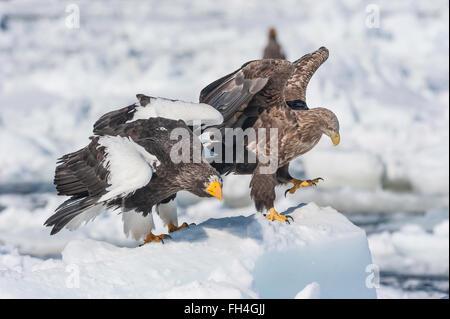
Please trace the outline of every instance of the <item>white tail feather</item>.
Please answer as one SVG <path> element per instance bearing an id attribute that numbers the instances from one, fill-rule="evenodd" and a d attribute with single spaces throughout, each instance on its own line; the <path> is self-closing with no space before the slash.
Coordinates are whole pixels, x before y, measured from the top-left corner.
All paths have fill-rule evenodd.
<path id="1" fill-rule="evenodd" d="M 133 211 L 129 211 L 122 214 L 122 218 L 124 225 L 124 232 L 127 236 L 131 235 L 134 239 L 138 241 L 144 239 L 150 233 L 153 228 L 154 230 L 154 225 L 153 218 L 151 213 L 144 217 L 141 213 Z"/>

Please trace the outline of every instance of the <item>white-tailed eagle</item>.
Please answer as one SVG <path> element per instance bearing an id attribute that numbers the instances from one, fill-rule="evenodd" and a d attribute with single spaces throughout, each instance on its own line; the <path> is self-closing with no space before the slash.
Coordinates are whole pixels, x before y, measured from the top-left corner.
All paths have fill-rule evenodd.
<path id="1" fill-rule="evenodd" d="M 221 112 L 224 118 L 223 124 L 215 126 L 223 131 L 226 128 L 257 129 L 262 128 L 268 129 L 273 128 L 278 129 L 277 142 L 278 146 L 276 150 L 270 150 L 269 141 L 261 146 L 249 143 L 244 139 L 246 151 L 268 154 L 276 154 L 278 162 L 278 168 L 274 174 L 263 174 L 261 169 L 267 164 L 259 162 L 227 163 L 225 158 L 211 164 L 222 174 L 232 173 L 239 174 L 252 174 L 251 186 L 251 195 L 258 211 L 269 210 L 268 219 L 288 222 L 286 216 L 280 214 L 274 209 L 275 191 L 275 185 L 292 182 L 294 186 L 290 190 L 291 194 L 301 187 L 315 185 L 320 178 L 306 181 L 295 179 L 289 174 L 288 169 L 290 161 L 311 150 L 319 141 L 324 134 L 330 137 L 335 146 L 340 142 L 339 127 L 339 122 L 336 116 L 331 110 L 321 107 L 309 109 L 305 101 L 307 84 L 316 70 L 328 57 L 328 50 L 322 46 L 316 51 L 306 55 L 292 63 L 288 61 L 279 59 L 269 59 L 257 60 L 246 63 L 239 69 L 213 82 L 202 90 L 200 96 L 200 102 L 211 105 Z M 225 140 L 221 141 L 224 149 L 238 149 L 234 138 L 233 145 L 225 145 Z"/>

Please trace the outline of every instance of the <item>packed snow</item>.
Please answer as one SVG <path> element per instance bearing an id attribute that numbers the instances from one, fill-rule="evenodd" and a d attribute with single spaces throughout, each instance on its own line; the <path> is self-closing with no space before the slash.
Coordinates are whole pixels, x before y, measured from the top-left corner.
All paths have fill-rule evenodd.
<path id="1" fill-rule="evenodd" d="M 251 218 L 254 208 L 249 196 L 249 176 L 227 176 L 224 180 L 224 202 L 201 200 L 184 191 L 177 196 L 180 222 L 197 223 L 162 248 L 154 245 L 138 250 L 134 240 L 124 236 L 121 217 L 111 213 L 101 213 L 95 221 L 72 232 L 65 230 L 52 237 L 42 224 L 65 199 L 56 197 L 52 183 L 56 159 L 88 144 L 94 122 L 105 113 L 134 103 L 137 93 L 197 103 L 200 90 L 206 85 L 238 68 L 245 62 L 261 57 L 268 28 L 274 26 L 288 59 L 293 60 L 322 46 L 330 49 L 330 57 L 312 78 L 307 90 L 307 102 L 310 107 L 328 106 L 340 119 L 341 144 L 336 148 L 325 138 L 310 152 L 291 164 L 291 173 L 298 178 L 324 177 L 316 188 L 302 189 L 284 199 L 284 187 L 277 189 L 277 210 L 283 211 L 302 203 L 316 203 L 319 207 L 330 206 L 343 213 L 355 224 L 366 230 L 373 261 L 381 269 L 381 287 L 376 290 L 379 298 L 441 298 L 448 295 L 449 123 L 449 75 L 448 1 L 378 1 L 380 27 L 368 24 L 367 2 L 362 0 L 296 1 L 184 1 L 75 1 L 80 10 L 80 27 L 71 28 L 65 3 L 55 0 L 42 0 L 38 5 L 32 0 L 0 1 L 0 189 L 0 281 L 10 287 L 7 291 L 0 289 L 2 296 L 84 296 L 92 289 L 91 296 L 101 296 L 90 280 L 96 275 L 95 266 L 103 269 L 100 279 L 107 295 L 116 284 L 117 293 L 127 292 L 125 274 L 118 274 L 122 264 L 110 257 L 122 256 L 131 262 L 133 255 L 142 253 L 153 261 L 150 251 L 190 244 L 180 238 L 206 230 L 212 241 L 222 237 L 238 243 L 225 224 L 236 219 L 246 226 L 261 224 L 260 216 Z M 130 277 L 145 296 L 179 297 L 191 293 L 191 297 L 250 297 L 265 296 L 264 286 L 257 286 L 257 267 L 237 262 L 228 269 L 206 268 L 210 277 L 161 287 L 161 294 L 144 290 L 145 281 L 136 274 Z M 328 297 L 333 291 L 328 283 L 314 278 L 301 278 L 289 292 L 289 297 Z M 72 272 L 68 260 L 78 260 L 88 277 L 81 277 L 80 289 L 67 289 L 60 295 L 58 288 Z M 150 280 L 158 281 L 164 274 L 144 269 Z M 245 236 L 245 241 L 262 249 L 265 243 Z M 87 262 L 94 252 L 105 258 L 104 262 Z M 167 232 L 160 218 L 154 218 L 157 231 Z M 192 242 L 192 250 L 199 254 L 202 240 Z M 211 218 L 220 218 L 219 227 L 211 227 Z M 135 267 L 146 264 L 144 258 L 138 258 Z M 239 282 L 233 281 L 233 272 L 242 275 Z M 268 264 L 275 255 L 266 254 Z M 306 227 L 299 222 L 293 227 Z"/>
<path id="2" fill-rule="evenodd" d="M 69 241 L 62 251 L 62 259 L 51 259 L 44 260 L 21 255 L 11 246 L 4 246 L 0 252 L 0 297 L 7 298 L 22 297 L 29 298 L 66 297 L 112 298 L 116 297 L 135 298 L 139 297 L 152 298 L 294 298 L 312 279 L 320 285 L 320 296 L 324 298 L 376 298 L 376 289 L 366 287 L 366 267 L 372 263 L 365 232 L 351 223 L 342 215 L 331 208 L 321 208 L 312 203 L 289 211 L 295 222 L 290 225 L 270 222 L 261 215 L 212 218 L 198 225 L 176 232 L 165 244 L 155 243 L 135 248 L 119 247 L 106 242 L 87 239 Z"/>

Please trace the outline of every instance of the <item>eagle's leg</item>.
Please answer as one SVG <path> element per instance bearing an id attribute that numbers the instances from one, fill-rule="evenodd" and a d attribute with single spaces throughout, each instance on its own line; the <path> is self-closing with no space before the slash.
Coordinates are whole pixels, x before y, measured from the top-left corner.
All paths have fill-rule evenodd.
<path id="1" fill-rule="evenodd" d="M 319 177 L 315 179 L 309 180 L 302 180 L 296 179 L 291 176 L 289 172 L 289 164 L 286 165 L 281 167 L 277 170 L 277 171 L 276 175 L 278 183 L 281 184 L 293 183 L 295 185 L 289 189 L 285 192 L 285 197 L 288 192 L 293 195 L 296 191 L 296 190 L 302 187 L 307 187 L 314 186 L 321 180 L 323 180 L 323 178 Z"/>
<path id="2" fill-rule="evenodd" d="M 289 218 L 290 219 L 293 221 L 293 219 L 291 216 L 287 215 L 282 215 L 277 212 L 273 206 L 269 211 L 270 212 L 269 214 L 265 214 L 264 216 L 271 221 L 277 220 L 281 222 L 284 222 L 290 224 Z"/>
<path id="3" fill-rule="evenodd" d="M 258 211 L 269 210 L 269 214 L 263 215 L 268 219 L 272 221 L 276 220 L 282 222 L 290 223 L 289 219 L 293 221 L 293 217 L 286 215 L 282 215 L 277 212 L 274 207 L 274 203 L 276 195 L 275 190 L 276 185 L 280 183 L 279 177 L 278 179 L 276 174 L 259 174 L 257 170 L 254 174 L 250 183 L 251 191 L 251 196 L 254 201 L 256 207 Z"/>
<path id="4" fill-rule="evenodd" d="M 171 236 L 164 234 L 158 235 L 154 235 L 151 231 L 146 237 L 146 238 L 143 244 L 139 245 L 142 246 L 146 244 L 154 241 L 163 243 L 164 245 L 164 239 L 170 239 L 171 237 Z"/>
<path id="5" fill-rule="evenodd" d="M 178 227 L 171 223 L 170 223 L 166 226 L 168 226 L 168 232 L 171 233 L 172 233 L 184 228 L 189 228 L 189 225 L 185 222 L 180 226 Z"/>
<path id="6" fill-rule="evenodd" d="M 158 214 L 165 224 L 167 225 L 169 234 L 184 228 L 188 228 L 189 226 L 185 221 L 181 226 L 177 226 L 178 224 L 177 209 L 174 199 L 175 199 L 175 195 L 168 198 L 157 205 L 156 210 Z"/>
<path id="7" fill-rule="evenodd" d="M 294 194 L 296 191 L 298 189 L 302 187 L 307 187 L 314 186 L 321 180 L 323 180 L 323 178 L 319 177 L 318 178 L 310 180 L 307 180 L 291 179 L 291 181 L 289 181 L 295 185 L 289 189 L 285 192 L 285 196 L 289 191 L 290 194 Z"/>

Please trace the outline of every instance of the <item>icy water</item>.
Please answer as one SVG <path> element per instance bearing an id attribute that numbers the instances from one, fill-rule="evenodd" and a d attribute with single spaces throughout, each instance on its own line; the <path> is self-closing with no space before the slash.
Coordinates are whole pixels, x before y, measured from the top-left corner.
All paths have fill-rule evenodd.
<path id="1" fill-rule="evenodd" d="M 380 283 L 383 288 L 389 288 L 398 293 L 398 297 L 404 294 L 414 297 L 423 297 L 427 296 L 432 297 L 449 296 L 449 278 L 448 273 L 437 274 L 429 273 L 414 273 L 407 271 L 400 264 L 394 269 L 391 268 L 386 270 L 380 267 Z M 411 223 L 411 220 L 421 220 L 425 219 L 425 214 L 416 214 L 394 213 L 368 213 L 353 214 L 345 214 L 353 223 L 365 230 L 369 240 L 379 235 L 387 232 L 392 233 L 399 232 L 402 228 Z M 374 259 L 378 259 L 375 254 Z"/>

